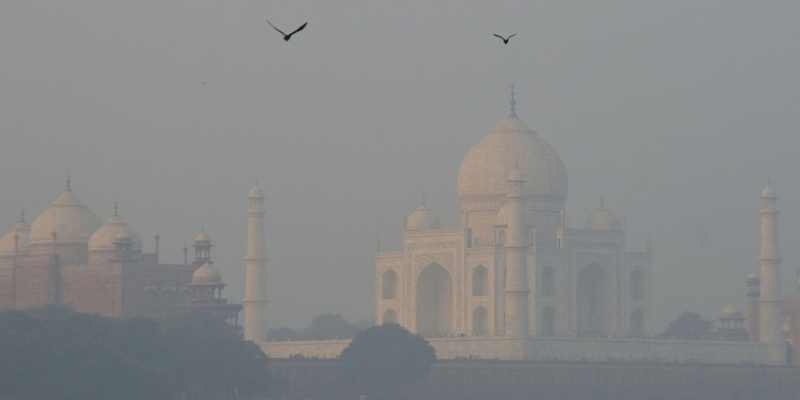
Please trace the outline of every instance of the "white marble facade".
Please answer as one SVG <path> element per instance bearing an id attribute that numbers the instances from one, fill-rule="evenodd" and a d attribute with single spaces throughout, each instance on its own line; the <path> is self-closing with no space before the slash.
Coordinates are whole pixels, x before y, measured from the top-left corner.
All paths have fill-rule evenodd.
<path id="1" fill-rule="evenodd" d="M 636 252 L 626 250 L 626 238 L 622 220 L 603 204 L 590 213 L 585 227 L 567 227 L 564 207 L 567 194 L 567 170 L 552 146 L 516 116 L 512 99 L 512 112 L 467 153 L 459 169 L 458 188 L 460 224 L 445 228 L 424 204 L 416 208 L 406 217 L 401 251 L 378 253 L 375 272 L 376 318 L 377 323 L 395 322 L 426 337 L 509 336 L 507 301 L 527 297 L 527 307 L 513 309 L 527 309 L 529 335 L 543 337 L 584 337 L 607 338 L 642 337 L 649 335 L 648 324 L 652 311 L 652 252 L 649 248 Z M 506 289 L 515 285 L 513 278 L 506 276 L 508 254 L 521 246 L 509 246 L 508 236 L 516 223 L 528 234 L 522 246 L 527 293 L 514 289 L 516 297 L 510 297 Z M 510 194 L 513 182 L 509 178 L 517 170 L 521 176 L 522 221 L 513 221 Z"/>

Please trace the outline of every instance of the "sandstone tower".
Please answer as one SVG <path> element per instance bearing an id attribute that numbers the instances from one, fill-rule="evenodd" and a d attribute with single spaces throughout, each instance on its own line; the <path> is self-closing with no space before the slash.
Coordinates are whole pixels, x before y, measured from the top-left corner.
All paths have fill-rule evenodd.
<path id="1" fill-rule="evenodd" d="M 785 340 L 782 327 L 782 298 L 780 284 L 781 280 L 780 273 L 780 258 L 778 244 L 777 210 L 776 205 L 777 197 L 772 185 L 768 184 L 761 193 L 760 226 L 761 247 L 760 252 L 760 308 L 759 313 L 760 323 L 759 332 L 760 340 L 768 345 L 769 359 L 771 363 L 782 365 L 785 361 Z"/>
<path id="2" fill-rule="evenodd" d="M 267 282 L 267 262 L 264 229 L 264 193 L 257 185 L 249 193 L 248 200 L 247 247 L 245 261 L 245 297 L 243 302 L 244 314 L 244 339 L 256 342 L 262 342 L 266 341 Z"/>

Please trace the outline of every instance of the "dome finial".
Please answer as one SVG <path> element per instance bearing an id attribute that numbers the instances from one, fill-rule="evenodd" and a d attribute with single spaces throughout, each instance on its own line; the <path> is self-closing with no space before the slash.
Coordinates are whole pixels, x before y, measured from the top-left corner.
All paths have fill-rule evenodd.
<path id="1" fill-rule="evenodd" d="M 69 170 L 67 170 L 65 185 L 65 191 L 70 192 L 72 191 L 71 182 L 71 174 Z"/>
<path id="2" fill-rule="evenodd" d="M 20 212 L 19 220 L 18 222 L 22 224 L 24 224 L 26 223 L 25 210 L 23 207 Z"/>
<path id="3" fill-rule="evenodd" d="M 114 201 L 113 206 L 113 215 L 114 217 L 118 217 L 119 215 L 119 205 L 118 201 Z"/>
<path id="4" fill-rule="evenodd" d="M 599 205 L 601 209 L 604 209 L 605 207 L 605 196 L 600 196 L 600 205 Z"/>
<path id="5" fill-rule="evenodd" d="M 516 101 L 516 96 L 515 85 L 513 82 L 510 86 L 510 112 L 509 116 L 512 118 L 517 118 L 516 107 L 517 102 Z"/>

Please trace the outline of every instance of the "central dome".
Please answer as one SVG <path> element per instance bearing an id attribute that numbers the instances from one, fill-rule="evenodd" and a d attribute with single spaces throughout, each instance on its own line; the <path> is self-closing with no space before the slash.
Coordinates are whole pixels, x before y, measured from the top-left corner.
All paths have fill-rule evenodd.
<path id="1" fill-rule="evenodd" d="M 567 193 L 567 179 L 566 168 L 553 147 L 532 130 L 522 121 L 514 115 L 500 121 L 493 130 L 476 145 L 471 147 L 461 164 L 458 177 L 458 192 L 460 198 L 470 197 L 505 196 L 509 190 L 508 179 L 513 168 L 517 164 L 525 181 L 523 188 L 523 196 L 551 200 L 565 201 Z"/>
<path id="2" fill-rule="evenodd" d="M 97 216 L 78 200 L 71 191 L 67 190 L 60 195 L 56 200 L 35 219 L 31 225 L 30 243 L 45 242 L 52 242 L 55 234 L 55 242 L 87 242 L 92 234 L 99 228 L 102 222 Z"/>

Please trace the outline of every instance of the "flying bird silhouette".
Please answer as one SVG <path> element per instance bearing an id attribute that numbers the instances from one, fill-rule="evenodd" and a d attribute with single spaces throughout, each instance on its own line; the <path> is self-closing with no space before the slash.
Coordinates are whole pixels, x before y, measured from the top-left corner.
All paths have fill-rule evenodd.
<path id="1" fill-rule="evenodd" d="M 278 32 L 283 35 L 283 39 L 288 42 L 292 37 L 292 36 L 306 28 L 308 24 L 308 22 L 306 22 L 296 29 L 290 33 L 286 33 L 274 25 L 267 19 L 265 19 L 268 24 L 274 29 Z"/>
<path id="2" fill-rule="evenodd" d="M 515 33 L 510 35 L 506 37 L 504 37 L 496 33 L 492 35 L 503 41 L 503 43 L 507 45 L 509 43 L 510 39 L 516 36 L 517 34 Z"/>

